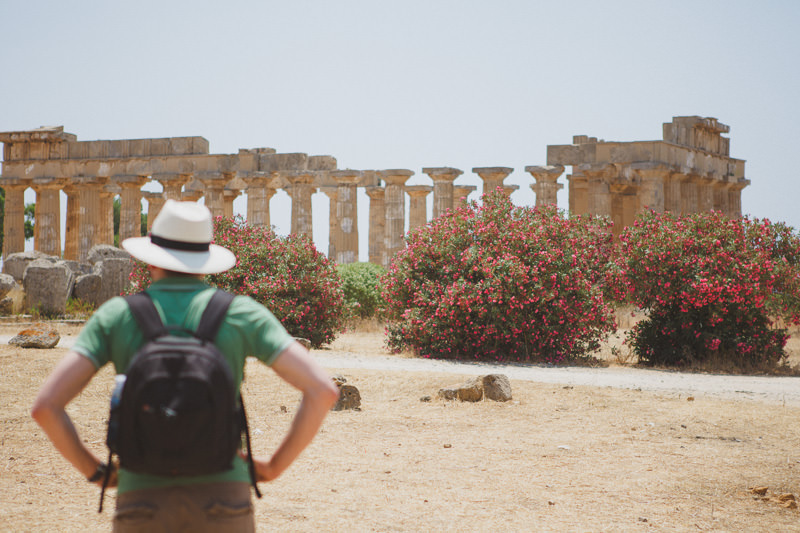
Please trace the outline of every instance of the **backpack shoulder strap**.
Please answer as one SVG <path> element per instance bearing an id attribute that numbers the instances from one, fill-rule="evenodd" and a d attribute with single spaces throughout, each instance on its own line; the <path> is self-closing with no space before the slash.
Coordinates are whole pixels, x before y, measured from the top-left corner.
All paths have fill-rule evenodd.
<path id="1" fill-rule="evenodd" d="M 199 339 L 213 342 L 222 323 L 229 307 L 234 298 L 234 295 L 222 290 L 216 290 L 202 315 L 199 323 L 194 335 Z"/>
<path id="2" fill-rule="evenodd" d="M 148 341 L 168 333 L 151 298 L 146 292 L 143 291 L 132 295 L 124 296 L 127 302 L 133 315 L 143 334 Z"/>

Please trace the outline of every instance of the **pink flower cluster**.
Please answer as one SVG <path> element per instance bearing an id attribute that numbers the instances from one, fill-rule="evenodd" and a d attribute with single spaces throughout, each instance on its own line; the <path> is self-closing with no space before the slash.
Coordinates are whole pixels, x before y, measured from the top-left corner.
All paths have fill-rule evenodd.
<path id="1" fill-rule="evenodd" d="M 208 282 L 233 293 L 248 295 L 267 306 L 293 336 L 307 338 L 314 348 L 331 341 L 343 327 L 346 311 L 340 278 L 336 272 L 334 264 L 318 251 L 307 237 L 294 235 L 279 237 L 268 228 L 248 226 L 240 217 L 231 219 L 219 217 L 215 221 L 215 242 L 233 251 L 237 258 L 237 264 L 227 272 L 206 277 Z M 150 281 L 146 268 L 140 264 L 134 270 L 131 276 L 134 292 L 148 286 Z"/>
<path id="2" fill-rule="evenodd" d="M 647 311 L 648 317 L 631 331 L 628 339 L 641 362 L 648 364 L 687 365 L 705 360 L 715 354 L 742 368 L 766 368 L 780 362 L 787 337 L 785 330 L 774 327 L 775 318 L 787 323 L 800 323 L 800 237 L 785 225 L 750 219 L 729 219 L 716 212 L 681 217 L 651 212 L 639 217 L 634 225 L 626 229 L 621 236 L 617 260 L 616 294 Z"/>

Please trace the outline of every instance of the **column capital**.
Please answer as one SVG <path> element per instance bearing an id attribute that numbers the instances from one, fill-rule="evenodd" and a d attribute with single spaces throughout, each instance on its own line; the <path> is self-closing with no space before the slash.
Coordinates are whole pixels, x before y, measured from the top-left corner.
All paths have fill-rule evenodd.
<path id="1" fill-rule="evenodd" d="M 563 165 L 548 165 L 546 166 L 526 166 L 525 171 L 531 174 L 537 181 L 550 182 L 556 182 L 565 169 Z"/>
<path id="2" fill-rule="evenodd" d="M 406 186 L 405 191 L 412 197 L 424 197 L 433 191 L 433 187 L 425 185 L 415 185 L 411 186 Z"/>
<path id="3" fill-rule="evenodd" d="M 39 178 L 35 178 L 31 181 L 30 186 L 35 189 L 61 189 L 67 183 L 68 179 L 66 178 L 58 178 L 43 177 Z M 0 182 L 1 185 L 4 182 Z"/>
<path id="4" fill-rule="evenodd" d="M 291 185 L 300 184 L 312 184 L 316 181 L 317 171 L 299 170 L 292 170 L 290 171 L 286 171 L 280 172 L 280 175 L 286 179 Z"/>
<path id="5" fill-rule="evenodd" d="M 414 175 L 413 171 L 406 169 L 389 169 L 387 170 L 383 170 L 379 172 L 379 176 L 389 185 L 395 185 L 402 186 L 410 177 Z"/>
<path id="6" fill-rule="evenodd" d="M 112 183 L 113 183 L 124 189 L 131 188 L 139 188 L 149 181 L 149 177 L 145 175 L 135 175 L 126 174 L 122 175 L 114 175 L 111 179 Z"/>
<path id="7" fill-rule="evenodd" d="M 458 177 L 463 174 L 462 170 L 450 167 L 424 167 L 422 170 L 423 173 L 428 175 L 434 182 L 441 181 L 453 181 Z"/>
<path id="8" fill-rule="evenodd" d="M 0 188 L 26 188 L 32 185 L 32 179 L 28 178 L 21 178 L 14 177 L 10 178 L 4 178 L 0 179 Z"/>
<path id="9" fill-rule="evenodd" d="M 497 180 L 503 181 L 514 169 L 510 167 L 472 167 L 472 172 L 479 175 L 482 179 Z"/>
<path id="10" fill-rule="evenodd" d="M 364 188 L 365 191 L 369 198 L 375 200 L 380 200 L 385 198 L 385 188 L 381 186 L 369 186 Z"/>
<path id="11" fill-rule="evenodd" d="M 338 185 L 358 185 L 361 181 L 363 176 L 363 172 L 349 169 L 345 169 L 341 170 L 337 170 L 329 171 L 329 175 Z"/>

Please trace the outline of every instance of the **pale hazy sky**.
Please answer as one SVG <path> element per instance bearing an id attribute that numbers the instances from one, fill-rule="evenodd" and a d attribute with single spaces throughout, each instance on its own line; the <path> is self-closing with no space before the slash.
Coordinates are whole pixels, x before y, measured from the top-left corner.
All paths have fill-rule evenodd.
<path id="1" fill-rule="evenodd" d="M 417 173 L 408 183 L 429 183 L 422 166 L 452 166 L 465 171 L 457 183 L 481 185 L 473 166 L 507 166 L 515 169 L 505 183 L 521 185 L 512 198 L 517 205 L 531 205 L 534 199 L 525 165 L 545 165 L 547 144 L 568 144 L 577 133 L 615 141 L 660 140 L 664 123 L 681 114 L 713 117 L 730 126 L 731 156 L 746 160 L 745 174 L 753 183 L 742 192 L 743 212 L 800 227 L 800 173 L 795 155 L 800 151 L 800 35 L 800 2 L 794 1 L 468 1 L 189 1 L 83 2 L 0 0 L 0 47 L 3 59 L 0 71 L 0 131 L 32 129 L 44 125 L 62 125 L 81 140 L 184 136 L 202 136 L 209 140 L 212 153 L 236 153 L 239 148 L 272 147 L 280 151 L 336 156 L 340 168 L 367 169 L 407 168 Z M 321 251 L 327 251 L 328 199 L 321 193 L 314 196 L 315 238 Z M 289 231 L 288 198 L 281 192 L 272 201 L 272 220 L 281 234 Z M 359 202 L 361 257 L 366 259 L 366 195 Z M 566 186 L 559 194 L 559 206 L 567 207 Z M 241 197 L 236 210 L 246 209 Z"/>

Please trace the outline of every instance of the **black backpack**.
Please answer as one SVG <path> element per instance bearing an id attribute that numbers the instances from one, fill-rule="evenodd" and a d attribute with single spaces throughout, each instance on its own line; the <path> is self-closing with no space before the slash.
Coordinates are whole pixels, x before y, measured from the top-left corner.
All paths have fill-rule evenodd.
<path id="1" fill-rule="evenodd" d="M 134 356 L 125 373 L 126 377 L 120 396 L 115 390 L 109 419 L 107 441 L 110 463 L 114 454 L 118 455 L 121 467 L 133 472 L 165 476 L 195 476 L 219 473 L 231 469 L 234 457 L 245 436 L 251 482 L 257 497 L 261 497 L 256 481 L 246 417 L 242 400 L 235 387 L 231 367 L 213 342 L 234 295 L 218 289 L 213 295 L 202 316 L 195 332 L 164 325 L 149 295 L 143 292 L 125 297 L 133 315 L 145 338 L 145 343 Z M 101 490 L 100 511 L 111 470 L 109 467 Z M 176 329 L 190 333 L 191 337 L 174 335 L 170 331 Z"/>

